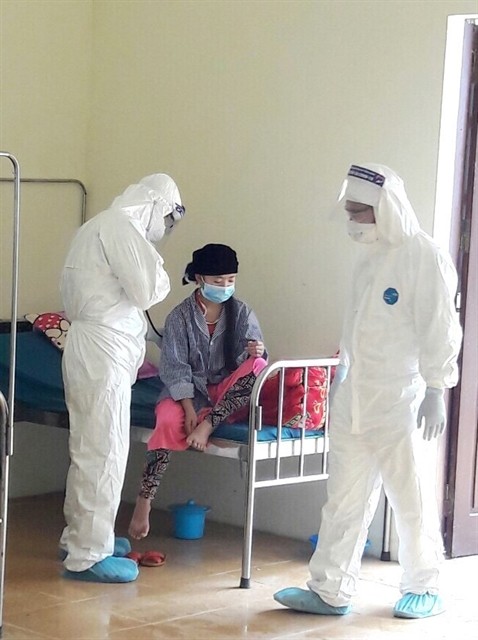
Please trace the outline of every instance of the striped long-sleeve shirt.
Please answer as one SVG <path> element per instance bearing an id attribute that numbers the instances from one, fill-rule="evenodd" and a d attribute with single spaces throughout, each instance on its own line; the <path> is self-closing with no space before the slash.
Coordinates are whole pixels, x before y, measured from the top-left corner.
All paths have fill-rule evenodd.
<path id="1" fill-rule="evenodd" d="M 229 375 L 229 371 L 225 368 L 224 349 L 224 342 L 226 326 L 226 315 L 223 309 L 213 334 L 210 336 L 205 319 L 196 301 L 195 292 L 173 309 L 166 318 L 159 371 L 160 377 L 165 386 L 160 396 L 160 400 L 170 397 L 177 401 L 187 398 L 192 398 L 196 410 L 210 404 L 207 389 L 207 383 L 217 384 Z M 245 303 L 235 298 L 234 358 L 238 367 L 247 357 L 246 347 L 248 340 L 263 340 L 259 323 L 253 310 Z"/>

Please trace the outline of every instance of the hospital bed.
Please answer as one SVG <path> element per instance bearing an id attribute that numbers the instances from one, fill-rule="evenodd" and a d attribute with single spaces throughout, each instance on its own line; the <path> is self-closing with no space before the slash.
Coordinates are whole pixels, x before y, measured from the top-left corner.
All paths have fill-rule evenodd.
<path id="1" fill-rule="evenodd" d="M 276 425 L 264 425 L 262 418 L 261 389 L 271 375 L 279 375 L 277 401 L 278 415 L 282 415 L 284 405 L 287 401 L 287 390 L 284 383 L 287 370 L 301 371 L 305 389 L 302 420 L 306 420 L 307 392 L 307 379 L 311 368 L 322 368 L 326 373 L 326 386 L 330 385 L 330 372 L 337 363 L 335 358 L 318 358 L 314 359 L 279 361 L 271 364 L 259 375 L 252 392 L 249 422 L 219 425 L 206 450 L 206 454 L 236 459 L 246 467 L 245 488 L 244 539 L 243 545 L 241 587 L 250 587 L 255 491 L 261 488 L 327 479 L 328 417 L 325 409 L 322 428 L 309 430 L 284 426 L 278 430 Z M 68 415 L 65 403 L 61 370 L 61 351 L 52 346 L 43 334 L 32 330 L 30 323 L 19 321 L 17 325 L 16 373 L 14 422 L 29 422 L 35 424 L 68 428 Z M 154 410 L 162 385 L 158 377 L 140 379 L 133 385 L 131 409 L 131 437 L 133 441 L 147 442 L 155 422 Z M 0 388 L 6 395 L 8 387 L 11 335 L 9 322 L 0 322 Z M 306 462 L 311 456 L 316 457 L 315 472 L 311 473 L 306 467 Z M 258 466 L 265 460 L 272 460 L 265 476 L 263 467 L 258 480 Z M 291 472 L 290 465 L 283 469 L 285 458 L 294 460 L 295 472 Z"/>

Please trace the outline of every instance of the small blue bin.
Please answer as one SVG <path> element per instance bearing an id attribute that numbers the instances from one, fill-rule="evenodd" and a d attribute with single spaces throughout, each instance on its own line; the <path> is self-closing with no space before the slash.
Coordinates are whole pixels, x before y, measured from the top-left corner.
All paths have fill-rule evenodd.
<path id="1" fill-rule="evenodd" d="M 207 506 L 197 505 L 193 500 L 189 500 L 187 503 L 170 505 L 168 509 L 172 511 L 174 520 L 174 535 L 176 538 L 189 540 L 202 538 L 204 534 L 205 520 L 206 513 L 211 509 Z"/>

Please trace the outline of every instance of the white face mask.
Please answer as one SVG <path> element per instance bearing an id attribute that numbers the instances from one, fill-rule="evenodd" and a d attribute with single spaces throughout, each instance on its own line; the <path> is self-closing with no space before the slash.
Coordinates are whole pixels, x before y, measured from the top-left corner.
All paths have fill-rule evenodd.
<path id="1" fill-rule="evenodd" d="M 160 241 L 164 236 L 166 231 L 165 226 L 164 219 L 159 216 L 152 217 L 146 231 L 146 237 L 150 242 L 155 243 Z"/>
<path id="2" fill-rule="evenodd" d="M 163 217 L 162 212 L 154 201 L 151 211 L 149 222 L 146 229 L 146 237 L 150 242 L 155 243 L 159 242 L 165 234 L 166 229 L 165 220 Z"/>
<path id="3" fill-rule="evenodd" d="M 358 223 L 353 220 L 347 220 L 347 231 L 349 236 L 355 241 L 366 244 L 370 244 L 378 240 L 378 237 L 376 223 Z"/>

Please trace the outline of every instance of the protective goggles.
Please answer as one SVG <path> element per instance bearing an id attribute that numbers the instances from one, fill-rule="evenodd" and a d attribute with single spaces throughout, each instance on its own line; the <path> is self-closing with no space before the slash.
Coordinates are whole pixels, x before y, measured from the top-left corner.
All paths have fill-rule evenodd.
<path id="1" fill-rule="evenodd" d="M 165 231 L 166 233 L 170 233 L 176 223 L 184 217 L 185 213 L 185 207 L 176 203 L 174 205 L 173 211 L 165 216 L 164 215 Z"/>

